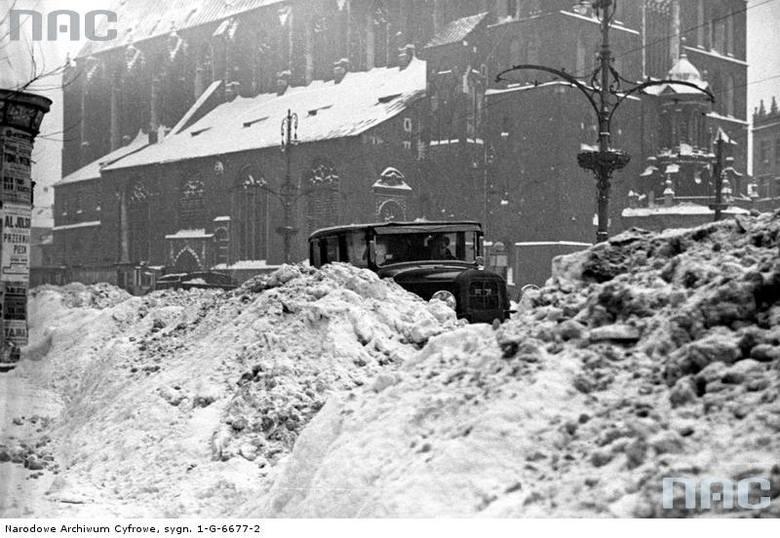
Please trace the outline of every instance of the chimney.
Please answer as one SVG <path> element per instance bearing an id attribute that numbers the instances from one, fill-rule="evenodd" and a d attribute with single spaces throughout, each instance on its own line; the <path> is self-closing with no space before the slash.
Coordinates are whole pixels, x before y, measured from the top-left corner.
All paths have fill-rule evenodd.
<path id="1" fill-rule="evenodd" d="M 234 100 L 239 94 L 240 83 L 234 81 L 226 84 L 225 97 L 225 101 L 230 102 Z"/>
<path id="2" fill-rule="evenodd" d="M 346 58 L 342 58 L 334 63 L 333 71 L 334 81 L 335 84 L 339 84 L 343 80 L 347 73 L 349 68 L 349 60 Z"/>
<path id="3" fill-rule="evenodd" d="M 404 70 L 409 65 L 411 61 L 415 56 L 415 52 L 416 50 L 414 44 L 408 44 L 399 50 L 398 63 L 399 61 L 399 69 Z"/>
<path id="4" fill-rule="evenodd" d="M 285 94 L 289 86 L 291 75 L 291 73 L 288 69 L 277 74 L 277 95 L 280 96 Z"/>

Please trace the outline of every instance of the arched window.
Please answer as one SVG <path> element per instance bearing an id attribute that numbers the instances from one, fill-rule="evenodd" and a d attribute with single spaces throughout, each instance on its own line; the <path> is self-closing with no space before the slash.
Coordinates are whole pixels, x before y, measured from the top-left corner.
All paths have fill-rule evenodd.
<path id="1" fill-rule="evenodd" d="M 232 204 L 232 222 L 234 226 L 233 236 L 235 257 L 238 260 L 256 260 L 267 259 L 268 227 L 267 223 L 268 209 L 268 194 L 265 189 L 266 183 L 259 169 L 254 166 L 246 166 L 240 171 L 235 185 L 233 189 Z"/>
<path id="2" fill-rule="evenodd" d="M 726 37 L 725 52 L 730 55 L 734 55 L 734 19 L 733 15 L 729 15 L 726 20 Z"/>
<path id="3" fill-rule="evenodd" d="M 387 9 L 382 0 L 375 0 L 372 9 L 372 18 L 374 29 L 374 37 L 375 43 L 374 47 L 375 53 L 375 66 L 380 67 L 388 65 L 389 57 L 391 53 L 389 49 L 391 35 L 389 35 L 390 28 L 389 23 L 389 15 Z"/>
<path id="4" fill-rule="evenodd" d="M 706 28 L 705 19 L 705 13 L 704 0 L 698 0 L 697 3 L 697 46 L 701 48 L 705 48 L 705 26 Z"/>
<path id="5" fill-rule="evenodd" d="M 711 49 L 719 53 L 724 54 L 727 52 L 728 26 L 728 15 L 721 6 L 717 6 L 712 13 L 711 26 Z"/>
<path id="6" fill-rule="evenodd" d="M 140 180 L 135 180 L 131 185 L 129 191 L 128 225 L 130 246 L 130 259 L 135 262 L 148 261 L 151 256 L 150 252 L 151 240 L 150 231 L 151 207 L 152 191 L 146 183 Z"/>
<path id="7" fill-rule="evenodd" d="M 724 78 L 724 88 L 723 97 L 725 105 L 725 114 L 733 117 L 735 112 L 735 84 L 734 77 L 727 74 Z"/>
<path id="8" fill-rule="evenodd" d="M 204 187 L 203 180 L 197 176 L 184 179 L 181 184 L 179 196 L 179 220 L 181 228 L 196 228 L 203 227 L 203 223 L 205 216 Z"/>
<path id="9" fill-rule="evenodd" d="M 588 74 L 591 66 L 587 63 L 590 56 L 588 53 L 587 41 L 582 31 L 580 31 L 577 36 L 576 51 L 576 55 L 575 76 L 584 76 Z"/>
<path id="10" fill-rule="evenodd" d="M 520 37 L 517 36 L 512 38 L 511 43 L 510 41 L 509 63 L 515 64 L 519 64 L 524 63 L 524 51 L 522 46 L 522 42 Z"/>
<path id="11" fill-rule="evenodd" d="M 529 39 L 527 47 L 527 62 L 530 64 L 540 64 L 540 37 L 537 29 L 533 29 L 530 33 Z"/>
<path id="12" fill-rule="evenodd" d="M 379 206 L 378 215 L 379 220 L 383 222 L 396 221 L 402 221 L 406 220 L 406 212 L 402 205 L 397 200 L 387 200 Z"/>
<path id="13" fill-rule="evenodd" d="M 312 232 L 318 229 L 339 224 L 341 215 L 341 206 L 340 179 L 338 173 L 333 164 L 323 158 L 314 161 L 306 176 L 304 189 L 308 190 L 307 218 L 309 231 Z"/>

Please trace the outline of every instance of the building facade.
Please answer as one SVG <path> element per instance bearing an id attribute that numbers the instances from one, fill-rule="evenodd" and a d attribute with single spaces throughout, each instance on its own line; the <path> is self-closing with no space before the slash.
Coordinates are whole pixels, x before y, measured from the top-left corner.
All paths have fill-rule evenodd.
<path id="1" fill-rule="evenodd" d="M 183 268 L 228 267 L 249 261 L 281 263 L 286 201 L 281 191 L 288 173 L 294 185 L 295 259 L 304 259 L 306 233 L 320 226 L 396 218 L 466 218 L 484 221 L 489 240 L 511 246 L 523 241 L 591 241 L 594 235 L 595 179 L 577 166 L 576 151 L 597 141 L 594 114 L 577 90 L 537 72 L 514 72 L 509 81 L 496 82 L 496 73 L 519 63 L 551 65 L 587 77 L 595 68 L 600 39 L 598 19 L 564 1 L 502 0 L 248 0 L 236 5 L 204 0 L 185 10 L 177 3 L 125 2 L 118 8 L 121 42 L 91 43 L 75 60 L 67 76 L 64 125 L 71 127 L 63 152 L 63 181 L 56 186 L 54 254 L 56 263 L 165 265 Z M 745 1 L 648 0 L 621 3 L 611 35 L 616 68 L 627 81 L 663 77 L 683 58 L 693 66 L 716 97 L 696 110 L 697 146 L 704 152 L 718 131 L 729 136 L 735 169 L 744 171 L 747 147 L 745 33 Z M 622 209 L 640 188 L 648 157 L 676 150 L 668 117 L 677 113 L 679 97 L 654 94 L 627 99 L 613 124 L 613 145 L 632 154 L 631 164 L 616 175 L 612 192 L 612 232 L 620 231 Z M 288 109 L 298 115 L 299 144 L 282 153 L 279 125 Z M 370 88 L 371 103 L 362 99 L 359 87 Z"/>
<path id="2" fill-rule="evenodd" d="M 758 109 L 753 112 L 753 173 L 758 197 L 762 199 L 780 198 L 780 111 L 775 97 L 773 97 L 768 111 L 762 100 Z"/>

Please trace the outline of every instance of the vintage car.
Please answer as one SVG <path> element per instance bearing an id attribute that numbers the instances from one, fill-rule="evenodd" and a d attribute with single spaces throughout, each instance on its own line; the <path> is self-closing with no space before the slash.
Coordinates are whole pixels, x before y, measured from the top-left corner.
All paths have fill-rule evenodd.
<path id="1" fill-rule="evenodd" d="M 424 222 L 393 222 L 343 226 L 318 230 L 309 237 L 310 265 L 318 267 L 331 262 L 344 262 L 374 271 L 381 277 L 393 278 L 399 285 L 427 300 L 435 297 L 448 303 L 460 317 L 472 322 L 485 322 L 502 321 L 510 316 L 506 282 L 501 276 L 482 269 L 480 263 L 482 256 L 482 232 L 480 223 L 469 221 L 447 222 Z"/>

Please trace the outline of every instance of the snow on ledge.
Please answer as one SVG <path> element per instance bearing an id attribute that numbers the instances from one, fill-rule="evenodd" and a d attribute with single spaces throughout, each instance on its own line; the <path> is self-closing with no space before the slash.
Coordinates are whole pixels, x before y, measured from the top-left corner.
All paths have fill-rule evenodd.
<path id="1" fill-rule="evenodd" d="M 645 217 L 655 215 L 711 215 L 715 212 L 706 206 L 695 204 L 681 204 L 669 207 L 663 206 L 658 206 L 650 208 L 625 208 L 622 212 L 622 217 Z M 723 213 L 749 215 L 749 211 L 739 207 L 731 206 L 724 210 Z"/>
<path id="2" fill-rule="evenodd" d="M 52 227 L 54 231 L 58 231 L 65 230 L 82 228 L 91 227 L 96 227 L 101 225 L 101 221 L 91 221 L 72 224 L 56 226 Z"/>
<path id="3" fill-rule="evenodd" d="M 180 230 L 173 234 L 166 235 L 164 239 L 207 239 L 213 237 L 213 234 L 206 234 L 205 229 L 194 229 Z"/>
<path id="4" fill-rule="evenodd" d="M 241 260 L 229 265 L 223 263 L 217 265 L 212 269 L 219 270 L 237 270 L 260 269 L 275 269 L 281 266 L 276 265 L 269 265 L 266 260 Z"/>
<path id="5" fill-rule="evenodd" d="M 592 243 L 572 241 L 533 241 L 529 242 L 517 242 L 513 244 L 518 247 L 535 246 L 574 246 L 586 248 L 594 245 Z"/>

